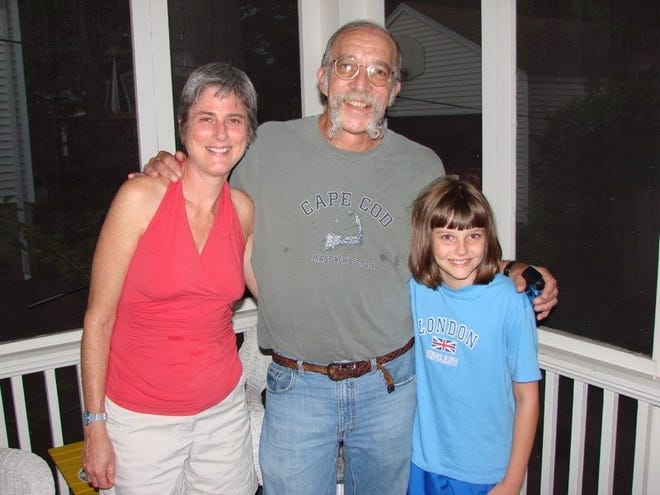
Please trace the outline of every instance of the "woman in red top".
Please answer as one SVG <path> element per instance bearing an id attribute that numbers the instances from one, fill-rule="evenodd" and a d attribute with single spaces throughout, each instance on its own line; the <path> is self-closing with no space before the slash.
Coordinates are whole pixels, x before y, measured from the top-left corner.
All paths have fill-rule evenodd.
<path id="1" fill-rule="evenodd" d="M 254 294 L 258 293 L 249 261 L 253 227 L 253 203 L 246 194 L 229 188 L 228 176 L 256 135 L 256 93 L 245 73 L 227 64 L 214 63 L 201 66 L 191 74 L 183 90 L 178 112 L 179 134 L 187 153 L 181 181 L 175 183 L 143 177 L 127 181 L 115 196 L 102 229 L 94 257 L 88 308 L 85 317 L 82 344 L 82 370 L 85 413 L 83 466 L 92 485 L 112 494 L 195 493 L 253 495 L 257 487 L 242 376 L 232 325 L 232 306 L 243 294 L 246 282 Z"/>

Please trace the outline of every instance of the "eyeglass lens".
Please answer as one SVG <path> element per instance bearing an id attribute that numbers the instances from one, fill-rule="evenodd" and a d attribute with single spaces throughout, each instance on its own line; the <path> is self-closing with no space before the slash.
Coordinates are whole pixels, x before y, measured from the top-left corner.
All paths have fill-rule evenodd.
<path id="1" fill-rule="evenodd" d="M 360 67 L 365 67 L 367 72 L 367 77 L 370 83 L 375 86 L 385 86 L 390 80 L 392 73 L 388 66 L 378 64 L 374 64 L 367 67 L 359 64 L 355 61 L 350 59 L 337 59 L 334 64 L 336 74 L 340 79 L 349 80 L 355 78 L 359 71 Z"/>

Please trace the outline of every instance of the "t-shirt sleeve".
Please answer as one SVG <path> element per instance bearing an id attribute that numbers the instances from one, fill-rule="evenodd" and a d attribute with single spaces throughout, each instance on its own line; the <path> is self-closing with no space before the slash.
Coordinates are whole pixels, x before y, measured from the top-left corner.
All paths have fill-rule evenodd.
<path id="1" fill-rule="evenodd" d="M 538 363 L 538 339 L 534 313 L 524 294 L 516 293 L 510 306 L 509 324 L 507 328 L 507 358 L 512 380 L 521 383 L 540 380 L 541 375 Z"/>

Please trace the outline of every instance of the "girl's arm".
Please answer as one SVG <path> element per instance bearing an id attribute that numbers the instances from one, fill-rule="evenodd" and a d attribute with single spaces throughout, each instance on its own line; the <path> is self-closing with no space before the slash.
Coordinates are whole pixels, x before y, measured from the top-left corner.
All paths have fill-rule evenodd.
<path id="1" fill-rule="evenodd" d="M 539 411 L 538 381 L 522 383 L 513 382 L 513 390 L 516 407 L 513 432 L 513 442 L 509 462 L 505 476 L 488 494 L 493 495 L 518 495 L 525 479 L 528 463 L 535 437 Z"/>

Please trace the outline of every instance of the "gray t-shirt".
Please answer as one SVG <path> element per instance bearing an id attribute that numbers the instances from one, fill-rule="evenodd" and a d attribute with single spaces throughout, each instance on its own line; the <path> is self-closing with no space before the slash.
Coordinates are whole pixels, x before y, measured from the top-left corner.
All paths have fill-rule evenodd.
<path id="1" fill-rule="evenodd" d="M 410 205 L 421 189 L 444 172 L 443 164 L 433 151 L 389 130 L 377 146 L 367 152 L 349 152 L 336 149 L 323 139 L 317 123 L 318 117 L 309 117 L 293 121 L 265 123 L 259 127 L 257 139 L 233 173 L 232 186 L 247 192 L 255 202 L 255 231 L 252 261 L 259 288 L 259 346 L 305 361 L 324 363 L 340 360 L 357 360 L 383 355 L 401 346 L 411 338 L 412 330 L 407 283 L 410 276 L 407 263 L 410 243 Z"/>

